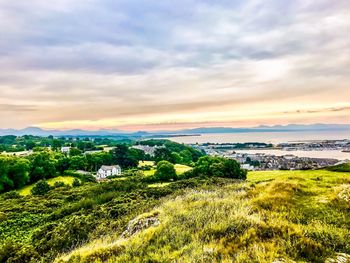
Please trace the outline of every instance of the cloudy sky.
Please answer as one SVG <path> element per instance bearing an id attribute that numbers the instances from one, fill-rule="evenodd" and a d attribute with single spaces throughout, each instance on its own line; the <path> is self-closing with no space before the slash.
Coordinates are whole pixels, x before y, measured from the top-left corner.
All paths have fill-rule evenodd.
<path id="1" fill-rule="evenodd" d="M 171 129 L 205 126 L 216 126 L 245 127 L 263 124 L 313 123 L 350 123 L 350 0 L 216 0 L 178 0 L 174 1 L 144 0 L 38 0 L 18 1 L 0 0 L 0 128 L 22 128 L 28 126 L 63 129 L 71 128 L 144 130 Z"/>

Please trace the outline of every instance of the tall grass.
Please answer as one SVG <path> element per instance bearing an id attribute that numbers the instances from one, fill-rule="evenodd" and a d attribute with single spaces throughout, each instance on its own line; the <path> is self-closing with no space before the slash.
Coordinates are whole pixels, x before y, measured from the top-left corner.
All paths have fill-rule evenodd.
<path id="1" fill-rule="evenodd" d="M 241 183 L 226 181 L 221 187 L 209 186 L 199 189 L 185 190 L 181 196 L 164 199 L 161 205 L 153 211 L 161 222 L 158 226 L 146 229 L 126 239 L 120 238 L 116 235 L 93 241 L 89 244 L 57 259 L 56 262 L 273 262 L 279 260 L 286 262 L 292 261 L 311 262 L 324 262 L 338 256 L 341 253 L 350 254 L 350 204 L 346 200 L 347 188 L 350 182 L 348 174 L 323 171 L 283 172 L 256 172 L 249 175 L 247 182 Z"/>

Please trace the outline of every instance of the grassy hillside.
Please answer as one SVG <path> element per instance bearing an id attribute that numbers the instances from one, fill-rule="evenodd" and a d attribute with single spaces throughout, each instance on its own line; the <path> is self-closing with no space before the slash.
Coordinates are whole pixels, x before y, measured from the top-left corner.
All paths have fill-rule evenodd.
<path id="1" fill-rule="evenodd" d="M 327 170 L 331 171 L 344 172 L 350 172 L 350 163 L 343 163 L 345 164 L 341 164 L 327 168 Z"/>
<path id="2" fill-rule="evenodd" d="M 52 262 L 58 254 L 70 251 L 74 248 L 92 240 L 95 240 L 102 236 L 118 237 L 124 230 L 129 221 L 139 215 L 151 210 L 156 206 L 161 204 L 163 197 L 181 195 L 185 188 L 199 189 L 209 184 L 220 184 L 221 179 L 195 179 L 185 180 L 168 184 L 164 184 L 160 187 L 151 187 L 135 175 L 121 180 L 111 180 L 101 183 L 86 183 L 79 187 L 66 186 L 53 189 L 48 194 L 41 196 L 28 195 L 23 197 L 16 192 L 11 192 L 0 195 L 0 262 L 24 263 L 29 262 Z"/>
<path id="3" fill-rule="evenodd" d="M 130 223 L 125 234 L 121 235 L 121 231 L 112 232 L 103 238 L 94 239 L 85 245 L 57 258 L 56 262 L 171 262 L 271 262 L 279 260 L 285 262 L 324 262 L 331 259 L 350 260 L 350 177 L 348 173 L 324 171 L 273 171 L 271 172 L 253 172 L 249 174 L 247 182 L 238 182 L 230 180 L 220 180 L 191 188 L 163 198 L 156 207 L 140 215 Z M 171 184 L 164 187 L 171 187 Z"/>
<path id="4" fill-rule="evenodd" d="M 74 178 L 75 177 L 67 176 L 57 176 L 59 177 L 52 178 L 47 180 L 48 184 L 52 186 L 57 182 L 62 182 L 66 184 L 67 185 L 72 185 Z M 17 191 L 21 195 L 25 196 L 30 194 L 31 192 L 31 190 L 34 186 L 34 184 L 23 187 Z"/>

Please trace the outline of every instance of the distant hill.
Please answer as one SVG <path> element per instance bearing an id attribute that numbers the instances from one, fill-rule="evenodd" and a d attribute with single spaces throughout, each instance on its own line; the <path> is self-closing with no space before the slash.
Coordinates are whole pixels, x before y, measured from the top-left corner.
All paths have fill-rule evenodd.
<path id="1" fill-rule="evenodd" d="M 148 132 L 144 131 L 132 132 L 117 130 L 96 130 L 94 131 L 77 129 L 69 130 L 47 130 L 36 127 L 30 127 L 23 129 L 0 129 L 0 136 L 7 135 L 14 135 L 19 136 L 26 135 L 47 136 L 51 135 L 56 136 L 107 136 L 130 137 L 145 137 L 171 135 L 207 134 L 210 133 L 237 133 L 260 132 L 282 132 L 305 131 L 331 131 L 350 130 L 350 124 L 312 124 L 308 125 L 298 124 L 290 124 L 288 125 L 279 125 L 269 126 L 263 125 L 251 128 L 213 127 L 202 127 L 198 128 L 169 131 L 162 131 Z"/>
<path id="2" fill-rule="evenodd" d="M 282 125 L 268 126 L 262 125 L 257 127 L 251 128 L 240 128 L 218 127 L 207 127 L 191 129 L 181 130 L 183 131 L 177 131 L 177 133 L 187 134 L 190 133 L 197 133 L 201 134 L 206 133 L 235 133 L 258 132 L 282 132 L 305 131 L 319 131 L 342 130 L 350 130 L 350 124 L 314 124 L 308 125 L 292 124 L 287 125 Z"/>
<path id="3" fill-rule="evenodd" d="M 98 130 L 94 131 L 77 129 L 69 130 L 47 130 L 36 127 L 27 127 L 29 128 L 19 129 L 0 129 L 0 136 L 9 135 L 13 135 L 20 136 L 24 135 L 47 136 L 51 135 L 54 136 L 124 136 L 131 136 L 133 135 L 138 136 L 138 133 L 129 133 L 124 131 L 116 130 Z"/>

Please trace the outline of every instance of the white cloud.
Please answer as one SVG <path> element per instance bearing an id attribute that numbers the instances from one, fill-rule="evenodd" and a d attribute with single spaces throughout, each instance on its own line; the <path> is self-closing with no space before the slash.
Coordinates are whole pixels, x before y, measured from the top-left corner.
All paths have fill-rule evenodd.
<path id="1" fill-rule="evenodd" d="M 53 4 L 43 0 L 11 2 L 0 0 L 1 37 L 0 42 L 0 104 L 9 106 L 7 111 L 0 107 L 1 126 L 23 126 L 35 123 L 56 123 L 65 121 L 90 122 L 116 125 L 120 123 L 140 122 L 147 116 L 147 122 L 166 122 L 167 118 L 179 122 L 186 119 L 209 121 L 254 119 L 259 123 L 281 112 L 280 107 L 300 109 L 301 105 L 315 106 L 316 101 L 328 106 L 333 103 L 349 104 L 350 64 L 350 4 L 342 0 L 330 3 L 326 1 L 232 1 L 180 1 L 176 3 L 146 1 L 81 1 L 58 0 Z M 266 100 L 270 110 L 265 113 L 261 110 Z M 35 105 L 36 112 L 28 112 L 30 105 Z M 15 118 L 11 116 L 10 111 L 17 113 Z"/>

